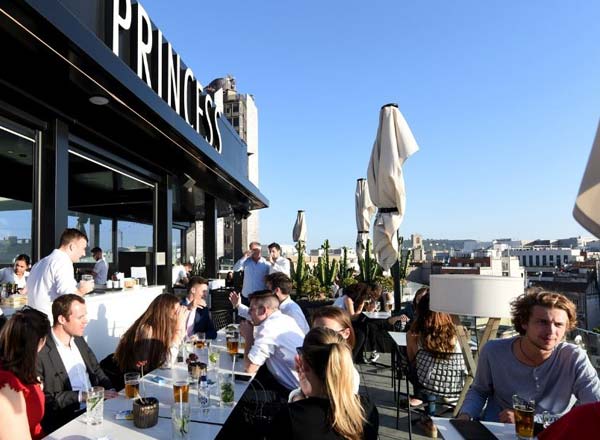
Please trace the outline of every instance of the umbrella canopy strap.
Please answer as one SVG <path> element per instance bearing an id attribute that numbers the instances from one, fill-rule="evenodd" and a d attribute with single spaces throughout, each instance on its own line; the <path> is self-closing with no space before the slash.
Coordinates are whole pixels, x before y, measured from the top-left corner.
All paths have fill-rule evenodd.
<path id="1" fill-rule="evenodd" d="M 378 209 L 378 213 L 383 213 L 381 214 L 388 213 L 398 213 L 398 209 L 395 207 L 391 208 L 380 208 Z"/>
<path id="2" fill-rule="evenodd" d="M 369 233 L 369 230 L 359 230 L 358 233 Z"/>

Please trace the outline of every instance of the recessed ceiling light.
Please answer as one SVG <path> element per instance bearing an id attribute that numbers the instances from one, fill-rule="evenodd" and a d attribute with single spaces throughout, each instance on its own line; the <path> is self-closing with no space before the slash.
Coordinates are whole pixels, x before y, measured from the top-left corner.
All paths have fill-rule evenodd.
<path id="1" fill-rule="evenodd" d="M 107 97 L 100 95 L 94 95 L 96 96 L 91 96 L 89 99 L 90 102 L 95 105 L 105 105 L 109 103 L 109 99 Z"/>

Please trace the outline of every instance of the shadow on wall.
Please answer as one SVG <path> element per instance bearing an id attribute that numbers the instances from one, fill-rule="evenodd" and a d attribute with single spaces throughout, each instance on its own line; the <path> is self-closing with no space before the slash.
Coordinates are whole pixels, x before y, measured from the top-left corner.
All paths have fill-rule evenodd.
<path id="1" fill-rule="evenodd" d="M 93 349 L 94 353 L 99 360 L 103 358 L 106 354 L 114 352 L 119 342 L 120 338 L 114 336 L 115 333 L 114 322 L 113 327 L 109 332 L 108 325 L 108 321 L 106 317 L 106 305 L 100 305 L 98 309 L 97 319 L 89 321 L 85 331 L 88 345 Z"/>

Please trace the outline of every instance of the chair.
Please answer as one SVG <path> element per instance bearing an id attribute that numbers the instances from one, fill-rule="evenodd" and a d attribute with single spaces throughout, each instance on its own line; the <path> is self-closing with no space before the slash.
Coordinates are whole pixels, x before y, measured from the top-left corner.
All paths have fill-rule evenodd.
<path id="1" fill-rule="evenodd" d="M 211 311 L 217 311 L 224 310 L 233 311 L 233 307 L 229 299 L 229 295 L 232 289 L 226 288 L 220 288 L 218 289 L 210 290 L 209 299 L 209 306 Z"/>
<path id="2" fill-rule="evenodd" d="M 211 312 L 212 321 L 214 326 L 217 331 L 226 326 L 233 323 L 233 315 L 231 311 L 225 310 L 219 310 Z"/>
<path id="3" fill-rule="evenodd" d="M 410 401 L 409 380 L 414 384 L 413 389 L 444 399 L 440 403 L 448 408 L 438 413 L 438 416 L 455 407 L 449 400 L 459 398 L 467 375 L 467 371 L 462 353 L 449 353 L 437 352 L 420 349 L 416 355 L 414 368 L 410 368 L 405 351 L 398 351 L 399 367 L 398 377 L 400 381 L 400 373 L 406 378 L 408 422 L 409 426 L 409 438 L 412 438 L 412 421 Z M 396 424 L 398 430 L 398 426 L 400 399 L 398 399 L 397 403 Z M 427 403 L 425 402 L 415 409 L 421 412 Z M 398 398 L 399 396 L 399 385 L 398 387 Z"/>

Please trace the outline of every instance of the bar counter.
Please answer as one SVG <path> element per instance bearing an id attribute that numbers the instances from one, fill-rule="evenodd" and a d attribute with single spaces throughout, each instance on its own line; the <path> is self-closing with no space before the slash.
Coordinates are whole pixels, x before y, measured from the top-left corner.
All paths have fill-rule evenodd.
<path id="1" fill-rule="evenodd" d="M 85 295 L 89 322 L 85 330 L 84 336 L 99 361 L 115 350 L 121 336 L 146 309 L 153 299 L 164 291 L 165 286 L 156 286 L 140 287 L 111 291 L 101 294 L 96 293 Z M 7 317 L 13 314 L 18 308 L 14 308 L 2 306 L 2 310 Z"/>

